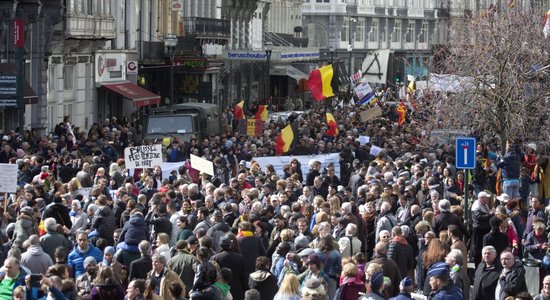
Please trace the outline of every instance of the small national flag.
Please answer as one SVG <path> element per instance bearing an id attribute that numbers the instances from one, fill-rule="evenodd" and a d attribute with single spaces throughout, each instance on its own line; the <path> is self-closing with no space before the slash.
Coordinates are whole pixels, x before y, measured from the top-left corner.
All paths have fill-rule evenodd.
<path id="1" fill-rule="evenodd" d="M 312 95 L 316 101 L 320 101 L 330 97 L 334 96 L 334 90 L 336 90 L 338 86 L 336 82 L 337 77 L 334 73 L 333 65 L 331 64 L 312 71 L 309 75 L 307 83 Z"/>
<path id="2" fill-rule="evenodd" d="M 268 109 L 267 105 L 258 105 L 257 111 L 254 117 L 254 119 L 260 119 L 265 122 L 266 121 L 268 120 Z"/>
<path id="3" fill-rule="evenodd" d="M 543 32 L 544 34 L 545 39 L 549 39 L 550 37 L 550 10 L 548 10 L 548 11 L 545 15 L 545 19 Z"/>
<path id="4" fill-rule="evenodd" d="M 239 121 L 239 134 L 244 135 L 256 137 L 262 136 L 263 135 L 263 131 L 264 123 L 261 119 L 244 119 Z"/>
<path id="5" fill-rule="evenodd" d="M 234 112 L 233 113 L 236 120 L 240 120 L 244 119 L 244 114 L 243 110 L 244 104 L 244 100 L 243 100 L 236 104 L 234 108 Z"/>
<path id="6" fill-rule="evenodd" d="M 334 137 L 338 135 L 339 131 L 338 126 L 332 114 L 327 112 L 326 114 L 326 118 L 328 127 L 328 129 L 326 132 L 327 135 L 332 136 Z"/>
<path id="7" fill-rule="evenodd" d="M 406 108 L 403 102 L 401 101 L 399 105 L 397 106 L 396 111 L 398 115 L 398 125 L 400 128 L 405 121 L 406 119 Z"/>
<path id="8" fill-rule="evenodd" d="M 409 82 L 408 87 L 408 91 L 410 94 L 414 94 L 415 90 L 415 77 L 412 75 L 407 75 L 407 79 Z"/>
<path id="9" fill-rule="evenodd" d="M 276 139 L 276 154 L 277 156 L 288 154 L 292 152 L 295 144 L 295 141 L 298 136 L 297 130 L 296 129 L 295 124 L 289 124 L 284 128 L 282 129 L 279 135 Z"/>

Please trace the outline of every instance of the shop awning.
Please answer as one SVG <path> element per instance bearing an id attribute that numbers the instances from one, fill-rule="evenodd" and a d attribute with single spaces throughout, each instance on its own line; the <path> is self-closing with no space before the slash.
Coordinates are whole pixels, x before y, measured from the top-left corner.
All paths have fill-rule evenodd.
<path id="1" fill-rule="evenodd" d="M 298 69 L 290 65 L 277 65 L 270 68 L 270 75 L 283 76 L 288 76 L 298 81 L 301 79 L 307 79 L 308 77 L 309 76 Z"/>
<path id="2" fill-rule="evenodd" d="M 25 78 L 24 85 L 24 100 L 25 104 L 36 104 L 38 100 L 38 97 L 35 92 L 26 79 Z M 17 75 L 17 68 L 16 64 L 10 63 L 0 63 L 0 75 Z"/>
<path id="3" fill-rule="evenodd" d="M 126 81 L 121 82 L 109 83 L 102 83 L 102 86 L 116 93 L 125 98 L 132 100 L 134 106 L 139 107 L 157 104 L 161 103 L 160 102 L 160 96 L 157 95 L 145 89 L 140 87 L 133 83 Z"/>

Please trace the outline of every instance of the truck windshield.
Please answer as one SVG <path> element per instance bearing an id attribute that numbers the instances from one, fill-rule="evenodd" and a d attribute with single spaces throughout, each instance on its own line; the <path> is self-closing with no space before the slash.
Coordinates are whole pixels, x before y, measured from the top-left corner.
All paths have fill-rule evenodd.
<path id="1" fill-rule="evenodd" d="M 193 123 L 192 116 L 186 115 L 175 115 L 169 116 L 163 115 L 165 116 L 154 117 L 150 117 L 148 121 L 147 134 L 164 133 L 193 133 Z"/>

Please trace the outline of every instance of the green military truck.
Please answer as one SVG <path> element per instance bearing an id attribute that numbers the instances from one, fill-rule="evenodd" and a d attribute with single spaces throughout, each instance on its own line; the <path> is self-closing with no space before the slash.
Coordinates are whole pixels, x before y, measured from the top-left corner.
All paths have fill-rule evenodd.
<path id="1" fill-rule="evenodd" d="M 153 142 L 167 138 L 174 138 L 179 140 L 188 142 L 193 135 L 199 139 L 209 135 L 217 135 L 222 132 L 221 115 L 221 110 L 219 105 L 207 103 L 184 103 L 166 107 L 162 107 L 151 110 L 148 115 L 144 135 L 144 142 Z"/>

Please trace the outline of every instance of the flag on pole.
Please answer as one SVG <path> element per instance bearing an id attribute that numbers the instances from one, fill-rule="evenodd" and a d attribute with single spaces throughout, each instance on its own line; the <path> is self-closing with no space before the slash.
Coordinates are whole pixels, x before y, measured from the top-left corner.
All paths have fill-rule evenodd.
<path id="1" fill-rule="evenodd" d="M 234 106 L 234 110 L 233 113 L 236 120 L 240 120 L 244 119 L 244 114 L 243 110 L 244 104 L 244 100 L 242 100 Z"/>
<path id="2" fill-rule="evenodd" d="M 298 133 L 294 123 L 286 126 L 280 133 L 276 139 L 276 155 L 278 156 L 288 154 L 292 152 L 295 145 L 295 142 L 298 136 Z"/>
<path id="3" fill-rule="evenodd" d="M 545 19 L 543 32 L 544 34 L 545 39 L 549 39 L 550 37 L 550 10 L 548 10 L 548 11 L 545 15 Z"/>
<path id="4" fill-rule="evenodd" d="M 307 83 L 312 95 L 316 101 L 320 101 L 329 97 L 334 96 L 334 90 L 337 90 L 336 77 L 334 73 L 333 65 L 331 64 L 312 71 L 309 75 Z"/>
<path id="5" fill-rule="evenodd" d="M 414 75 L 407 75 L 407 81 L 409 82 L 408 87 L 408 91 L 410 94 L 414 94 L 415 90 L 415 79 Z"/>
<path id="6" fill-rule="evenodd" d="M 254 119 L 259 119 L 265 122 L 266 121 L 268 120 L 268 114 L 269 114 L 267 105 L 258 105 L 257 111 L 254 117 Z"/>
<path id="7" fill-rule="evenodd" d="M 332 136 L 334 137 L 338 135 L 339 131 L 338 126 L 332 114 L 327 112 L 326 115 L 326 119 L 328 127 L 328 129 L 326 132 L 327 135 Z"/>
<path id="8" fill-rule="evenodd" d="M 406 108 L 402 100 L 398 106 L 397 105 L 396 111 L 398 115 L 398 125 L 400 128 L 405 121 L 406 119 Z"/>

